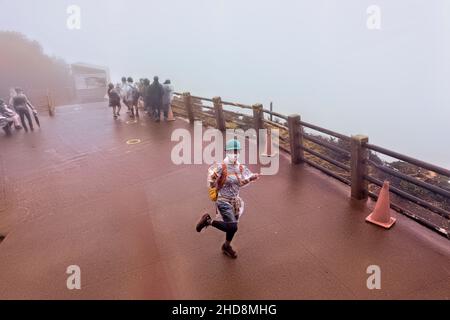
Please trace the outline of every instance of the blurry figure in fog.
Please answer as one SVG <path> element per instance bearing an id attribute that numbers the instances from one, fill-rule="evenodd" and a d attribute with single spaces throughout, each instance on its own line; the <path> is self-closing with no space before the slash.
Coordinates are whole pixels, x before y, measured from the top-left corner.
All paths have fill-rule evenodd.
<path id="1" fill-rule="evenodd" d="M 12 104 L 15 111 L 20 117 L 22 125 L 26 132 L 28 132 L 28 128 L 26 124 L 25 119 L 27 120 L 31 131 L 34 131 L 34 128 L 31 116 L 30 109 L 34 114 L 38 114 L 36 110 L 27 97 L 21 88 L 15 88 L 16 95 L 12 99 Z"/>
<path id="2" fill-rule="evenodd" d="M 134 118 L 135 116 L 139 117 L 138 102 L 140 97 L 140 93 L 138 89 L 134 84 L 133 80 L 130 76 L 127 80 L 127 85 L 128 85 L 126 94 L 126 98 L 127 104 L 131 110 L 131 117 Z"/>
<path id="3" fill-rule="evenodd" d="M 164 120 L 167 121 L 168 119 L 168 115 L 170 106 L 173 100 L 173 95 L 174 89 L 172 85 L 170 80 L 166 80 L 164 83 L 163 87 L 164 91 L 162 101 L 164 116 Z"/>
<path id="4" fill-rule="evenodd" d="M 159 77 L 155 76 L 154 78 L 154 82 L 150 85 L 149 90 L 149 97 L 150 107 L 152 110 L 152 115 L 154 119 L 156 122 L 160 122 L 160 117 L 162 106 L 162 99 L 164 94 L 164 90 L 162 85 L 159 82 Z"/>
<path id="5" fill-rule="evenodd" d="M 113 116 L 116 120 L 120 114 L 121 107 L 121 103 L 120 102 L 121 98 L 119 92 L 121 92 L 117 90 L 111 82 L 108 86 L 108 90 L 107 92 L 109 99 L 109 106 L 114 109 L 113 110 Z"/>
<path id="6" fill-rule="evenodd" d="M 8 108 L 2 99 L 0 99 L 0 128 L 2 128 L 5 132 L 8 137 L 11 133 L 11 128 L 14 122 L 12 119 L 12 114 L 13 116 L 14 112 Z"/>
<path id="7" fill-rule="evenodd" d="M 144 99 L 145 93 L 145 79 L 140 78 L 142 79 L 139 80 L 138 87 L 137 85 L 139 92 L 139 96 L 140 96 L 138 100 L 138 109 L 142 109 L 145 110 L 145 103 Z"/>
<path id="8" fill-rule="evenodd" d="M 146 78 L 147 79 L 144 79 L 143 93 L 144 109 L 148 114 L 150 117 L 152 113 L 150 101 L 150 80 Z"/>
<path id="9" fill-rule="evenodd" d="M 0 99 L 0 115 L 4 117 L 13 122 L 14 126 L 16 130 L 21 130 L 22 128 L 20 124 L 20 119 L 19 115 L 7 106 L 3 99 Z"/>
<path id="10" fill-rule="evenodd" d="M 128 87 L 127 79 L 126 77 L 122 77 L 120 86 L 120 90 L 119 94 L 121 98 L 121 101 L 127 106 L 128 110 L 128 111 L 126 112 L 131 113 L 131 110 L 126 98 L 128 93 L 129 85 Z"/>

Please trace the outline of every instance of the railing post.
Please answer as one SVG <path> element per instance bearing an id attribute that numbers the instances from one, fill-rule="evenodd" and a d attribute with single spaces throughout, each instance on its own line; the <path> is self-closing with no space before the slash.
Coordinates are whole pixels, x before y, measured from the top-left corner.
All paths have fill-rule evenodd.
<path id="1" fill-rule="evenodd" d="M 254 129 L 255 129 L 257 137 L 257 145 L 259 151 L 260 149 L 260 130 L 264 128 L 264 124 L 263 105 L 261 104 L 256 104 L 252 106 L 253 110 Z"/>
<path id="2" fill-rule="evenodd" d="M 51 91 L 47 90 L 47 100 L 49 116 L 53 117 L 54 115 L 54 107 L 53 102 L 51 97 L 50 92 Z"/>
<path id="3" fill-rule="evenodd" d="M 289 138 L 290 142 L 291 156 L 291 160 L 292 164 L 298 164 L 304 162 L 303 140 L 303 129 L 301 126 L 301 119 L 300 115 L 295 114 L 288 117 Z"/>
<path id="4" fill-rule="evenodd" d="M 192 104 L 192 98 L 190 93 L 189 92 L 185 92 L 184 94 L 183 92 L 183 99 L 185 107 L 187 111 L 189 121 L 192 125 L 195 121 L 194 114 Z"/>
<path id="5" fill-rule="evenodd" d="M 226 130 L 226 124 L 223 109 L 222 101 L 220 97 L 214 97 L 213 100 L 214 107 L 215 113 L 216 123 L 217 129 L 223 132 Z"/>
<path id="6" fill-rule="evenodd" d="M 369 137 L 362 135 L 357 135 L 351 137 L 351 197 L 358 200 L 364 200 L 368 198 L 368 182 L 364 177 L 368 172 L 368 165 L 367 165 L 369 154 L 368 149 L 363 145 L 369 142 Z"/>

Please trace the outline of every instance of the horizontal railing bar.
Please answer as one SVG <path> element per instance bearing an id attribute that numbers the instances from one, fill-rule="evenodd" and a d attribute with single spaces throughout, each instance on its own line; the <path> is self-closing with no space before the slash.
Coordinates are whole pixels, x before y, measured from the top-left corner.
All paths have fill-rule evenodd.
<path id="1" fill-rule="evenodd" d="M 300 124 L 305 127 L 321 132 L 332 136 L 336 137 L 345 141 L 350 141 L 351 139 L 351 138 L 345 135 L 317 126 L 303 121 L 301 121 Z"/>
<path id="2" fill-rule="evenodd" d="M 371 144 L 365 144 L 365 147 L 373 151 L 381 153 L 389 156 L 412 164 L 437 173 L 445 176 L 450 177 L 450 170 L 432 164 L 410 157 L 381 147 Z"/>
<path id="3" fill-rule="evenodd" d="M 373 166 L 382 171 L 386 173 L 394 176 L 404 180 L 435 193 L 448 198 L 450 199 L 450 192 L 437 186 L 428 183 L 415 178 L 397 171 L 385 166 L 377 164 L 373 160 L 369 160 L 369 163 Z"/>
<path id="4" fill-rule="evenodd" d="M 229 102 L 225 101 L 222 101 L 223 106 L 224 105 L 228 105 L 238 107 L 245 109 L 253 110 L 254 109 L 250 106 L 238 103 Z"/>
<path id="5" fill-rule="evenodd" d="M 450 219 L 450 212 L 447 211 L 443 209 L 437 207 L 427 202 L 408 193 L 393 186 L 390 186 L 390 191 L 425 208 L 434 212 L 447 219 Z M 364 178 L 371 183 L 372 183 L 382 188 L 383 184 L 384 183 L 377 179 L 367 175 L 365 175 Z"/>
<path id="6" fill-rule="evenodd" d="M 443 236 L 447 237 L 447 239 L 450 235 L 448 231 L 443 231 L 443 228 L 438 227 L 421 217 L 412 213 L 408 210 L 407 210 L 396 204 L 391 202 L 390 207 L 400 213 L 414 220 L 432 230 L 437 232 Z M 368 191 L 368 195 L 375 200 L 378 200 L 379 196 L 375 193 Z"/>
<path id="7" fill-rule="evenodd" d="M 304 149 L 303 150 L 315 156 L 332 164 L 340 168 L 349 172 L 350 172 L 350 167 L 335 160 L 325 155 L 319 153 L 305 146 L 304 146 L 300 148 Z"/>
<path id="8" fill-rule="evenodd" d="M 346 184 L 350 186 L 351 184 L 352 183 L 348 180 L 336 174 L 332 171 L 319 165 L 312 161 L 308 159 L 304 159 L 305 162 L 315 168 L 325 173 Z"/>
<path id="9" fill-rule="evenodd" d="M 196 96 L 192 96 L 191 94 L 191 98 L 205 101 L 212 102 L 214 101 L 212 99 Z"/>
<path id="10" fill-rule="evenodd" d="M 278 127 L 278 128 L 288 130 L 288 127 L 282 125 L 273 121 L 268 120 L 264 119 L 264 123 L 265 122 L 271 125 Z"/>
<path id="11" fill-rule="evenodd" d="M 333 145 L 327 142 L 321 140 L 317 138 L 313 137 L 309 135 L 303 134 L 304 139 L 311 141 L 317 144 L 330 149 L 337 152 L 347 155 L 349 158 L 350 156 L 350 152 L 346 150 Z"/>
<path id="12" fill-rule="evenodd" d="M 279 113 L 275 112 L 265 109 L 263 109 L 263 112 L 276 117 L 283 119 L 287 121 L 288 120 L 288 116 L 283 115 Z"/>
<path id="13" fill-rule="evenodd" d="M 199 108 L 203 108 L 211 110 L 214 110 L 214 107 L 203 105 L 198 104 L 194 103 L 193 102 L 192 106 L 199 107 Z"/>

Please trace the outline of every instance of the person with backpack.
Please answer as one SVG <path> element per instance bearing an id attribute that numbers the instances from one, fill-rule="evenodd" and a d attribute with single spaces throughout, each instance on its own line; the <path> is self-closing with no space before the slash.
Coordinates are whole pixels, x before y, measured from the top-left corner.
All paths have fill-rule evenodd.
<path id="1" fill-rule="evenodd" d="M 139 117 L 138 104 L 139 99 L 140 97 L 140 93 L 138 89 L 134 84 L 134 81 L 130 76 L 127 80 L 127 86 L 126 95 L 125 97 L 126 103 L 129 108 L 131 112 L 131 118 L 134 118 L 135 116 Z"/>
<path id="2" fill-rule="evenodd" d="M 117 119 L 120 114 L 121 106 L 121 101 L 120 103 L 121 98 L 117 88 L 114 87 L 114 84 L 110 83 L 108 86 L 108 90 L 107 92 L 109 99 L 109 106 L 114 109 L 113 110 L 113 115 L 114 119 Z"/>
<path id="3" fill-rule="evenodd" d="M 226 242 L 222 245 L 222 250 L 224 254 L 234 259 L 237 259 L 237 254 L 232 247 L 231 243 L 238 229 L 238 222 L 244 211 L 244 203 L 239 194 L 240 188 L 245 186 L 259 178 L 259 174 L 254 174 L 245 166 L 239 163 L 238 159 L 240 154 L 241 146 L 240 142 L 236 139 L 228 141 L 226 148 L 227 156 L 222 163 L 211 166 L 208 171 L 208 183 L 210 199 L 216 203 L 216 212 L 221 215 L 222 221 L 212 219 L 208 212 L 202 216 L 196 227 L 196 231 L 200 233 L 204 229 L 211 226 L 221 231 L 226 233 Z"/>

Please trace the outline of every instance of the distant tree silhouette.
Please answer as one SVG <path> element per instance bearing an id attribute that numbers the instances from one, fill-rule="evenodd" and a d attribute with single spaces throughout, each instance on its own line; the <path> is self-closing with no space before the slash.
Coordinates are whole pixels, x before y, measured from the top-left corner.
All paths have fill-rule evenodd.
<path id="1" fill-rule="evenodd" d="M 23 34 L 16 32 L 0 31 L 0 97 L 5 98 L 9 98 L 9 88 L 20 86 L 29 94 L 31 98 L 45 95 L 47 89 L 51 91 L 53 96 L 59 97 L 59 100 L 64 100 L 69 101 L 73 92 L 73 80 L 70 74 L 70 67 L 61 59 L 49 56 L 44 53 L 42 47 L 37 41 L 33 41 L 27 38 Z"/>

